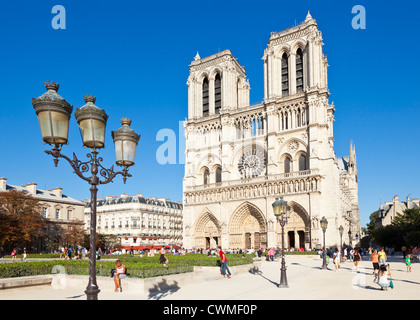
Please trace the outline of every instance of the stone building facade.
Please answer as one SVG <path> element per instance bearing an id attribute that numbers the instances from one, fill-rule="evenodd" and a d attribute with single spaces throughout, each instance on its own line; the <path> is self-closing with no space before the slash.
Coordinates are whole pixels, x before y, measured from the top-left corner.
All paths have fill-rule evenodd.
<path id="1" fill-rule="evenodd" d="M 412 199 L 408 196 L 406 197 L 406 201 L 400 201 L 398 195 L 395 195 L 392 200 L 393 201 L 388 201 L 383 204 L 381 204 L 376 216 L 375 223 L 375 228 L 383 227 L 384 226 L 390 225 L 397 215 L 403 215 L 405 210 L 410 209 L 416 209 L 420 208 L 420 202 L 418 198 L 414 198 Z"/>
<path id="2" fill-rule="evenodd" d="M 182 242 L 182 204 L 178 202 L 172 202 L 168 199 L 151 197 L 145 198 L 141 193 L 131 197 L 127 194 L 122 194 L 120 197 L 108 196 L 104 199 L 98 199 L 97 204 L 97 232 L 101 234 L 115 235 L 119 237 L 120 246 L 128 249 L 132 246 L 135 250 L 154 247 L 155 248 L 163 246 L 181 246 Z M 84 213 L 85 229 L 89 231 L 90 225 L 90 198 L 86 202 Z"/>
<path id="3" fill-rule="evenodd" d="M 262 58 L 264 70 L 264 101 L 255 105 L 249 105 L 250 85 L 244 68 L 228 49 L 204 58 L 197 55 L 191 63 L 188 81 L 188 118 L 185 122 L 186 151 L 185 174 L 183 181 L 184 247 L 189 248 L 206 248 L 220 245 L 224 248 L 257 248 L 281 245 L 281 228 L 274 215 L 272 205 L 276 198 L 283 197 L 291 207 L 290 217 L 285 229 L 285 247 L 313 248 L 322 242 L 322 232 L 319 222 L 324 215 L 329 223 L 326 233 L 326 245 L 331 246 L 340 245 L 339 227 L 343 226 L 345 236 L 350 229 L 353 235 L 360 234 L 356 153 L 354 145 L 350 145 L 349 156 L 340 158 L 335 155 L 333 128 L 335 106 L 329 103 L 329 94 L 327 74 L 327 59 L 322 50 L 323 40 L 315 20 L 308 14 L 304 22 L 297 26 L 271 35 Z"/>
<path id="4" fill-rule="evenodd" d="M 85 202 L 75 199 L 63 194 L 63 190 L 61 187 L 57 187 L 51 190 L 38 189 L 37 183 L 29 183 L 25 185 L 15 185 L 7 184 L 7 179 L 1 176 L 0 181 L 0 192 L 4 192 L 10 190 L 25 191 L 30 195 L 37 199 L 40 203 L 43 217 L 46 218 L 47 224 L 46 238 L 56 239 L 55 248 L 53 249 L 58 249 L 58 245 L 63 245 L 63 243 L 58 243 L 63 234 L 70 226 L 79 225 L 83 225 L 84 217 L 84 212 Z M 47 242 L 42 245 L 48 247 Z M 38 248 L 43 250 L 44 248 Z"/>

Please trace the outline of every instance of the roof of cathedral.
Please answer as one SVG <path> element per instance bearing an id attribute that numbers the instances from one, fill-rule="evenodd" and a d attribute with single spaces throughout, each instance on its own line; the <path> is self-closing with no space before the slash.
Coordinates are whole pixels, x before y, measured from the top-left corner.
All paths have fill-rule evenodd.
<path id="1" fill-rule="evenodd" d="M 348 165 L 349 157 L 341 157 L 337 158 L 338 167 L 340 171 L 340 173 L 342 173 L 346 171 L 348 171 Z"/>

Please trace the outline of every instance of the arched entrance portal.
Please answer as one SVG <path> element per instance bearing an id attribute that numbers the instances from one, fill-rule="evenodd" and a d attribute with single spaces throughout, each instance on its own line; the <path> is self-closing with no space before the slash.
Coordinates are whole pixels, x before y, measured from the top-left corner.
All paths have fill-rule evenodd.
<path id="1" fill-rule="evenodd" d="M 260 209 L 254 205 L 248 202 L 245 202 L 237 208 L 230 218 L 229 225 L 229 248 L 236 249 L 236 248 L 249 249 L 253 248 L 256 249 L 267 246 L 267 239 L 266 220 Z"/>
<path id="2" fill-rule="evenodd" d="M 214 248 L 220 244 L 221 230 L 220 224 L 214 215 L 209 212 L 205 212 L 196 222 L 194 243 L 196 248 L 201 248 L 205 249 Z"/>
<path id="3" fill-rule="evenodd" d="M 288 202 L 291 208 L 290 211 L 290 215 L 284 230 L 285 234 L 285 248 L 309 248 L 310 244 L 310 221 L 309 216 L 305 209 L 300 205 L 293 201 Z M 276 232 L 276 240 L 277 244 L 281 246 L 281 227 L 279 223 L 277 223 Z"/>

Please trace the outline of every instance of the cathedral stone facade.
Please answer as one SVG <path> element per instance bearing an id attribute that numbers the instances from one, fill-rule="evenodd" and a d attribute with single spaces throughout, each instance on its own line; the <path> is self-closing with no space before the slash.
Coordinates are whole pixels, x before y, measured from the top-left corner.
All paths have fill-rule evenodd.
<path id="1" fill-rule="evenodd" d="M 329 93 L 327 77 L 327 59 L 322 50 L 323 40 L 316 21 L 308 14 L 304 22 L 297 26 L 271 35 L 262 58 L 264 69 L 264 101 L 255 105 L 249 105 L 250 85 L 244 68 L 232 54 L 229 49 L 201 59 L 198 53 L 190 65 L 190 74 L 188 80 L 188 118 L 185 122 L 186 150 L 185 173 L 183 184 L 183 232 L 183 247 L 188 248 L 213 248 L 216 244 L 226 248 L 261 248 L 281 245 L 281 228 L 274 215 L 272 205 L 276 198 L 283 197 L 291 207 L 289 218 L 285 228 L 285 246 L 289 248 L 314 248 L 323 241 L 323 233 L 319 222 L 324 215 L 329 222 L 325 237 L 327 246 L 340 246 L 341 239 L 339 229 L 343 227 L 342 240 L 349 243 L 349 230 L 353 243 L 360 231 L 356 157 L 355 147 L 350 143 L 349 157 L 335 157 L 333 126 L 335 106 L 329 103 Z"/>

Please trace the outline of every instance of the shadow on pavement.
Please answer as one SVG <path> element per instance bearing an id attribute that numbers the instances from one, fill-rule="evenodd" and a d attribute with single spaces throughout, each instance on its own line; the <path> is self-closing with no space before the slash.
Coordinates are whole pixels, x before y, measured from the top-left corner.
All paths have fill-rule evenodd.
<path id="1" fill-rule="evenodd" d="M 259 267 L 254 266 L 247 272 L 251 273 L 249 274 L 258 275 L 260 276 L 271 283 L 277 287 L 279 286 L 279 283 L 276 282 L 271 280 L 263 275 L 262 271 L 257 268 Z"/>
<path id="2" fill-rule="evenodd" d="M 159 282 L 149 289 L 149 293 L 148 298 L 151 299 L 159 300 L 179 290 L 180 288 L 178 285 L 177 281 L 175 281 L 171 284 L 170 284 L 165 280 L 167 279 L 161 279 L 163 280 Z"/>

